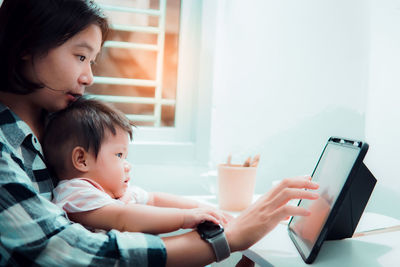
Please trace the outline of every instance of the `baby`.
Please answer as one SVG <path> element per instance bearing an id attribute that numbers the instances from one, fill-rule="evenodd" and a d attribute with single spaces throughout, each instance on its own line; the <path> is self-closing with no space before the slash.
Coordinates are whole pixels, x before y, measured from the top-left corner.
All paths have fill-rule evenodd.
<path id="1" fill-rule="evenodd" d="M 53 202 L 65 210 L 70 219 L 92 229 L 101 229 L 105 230 L 116 229 L 122 231 L 141 232 L 157 234 L 170 232 L 180 229 L 194 228 L 199 223 L 207 220 L 216 223 L 226 223 L 229 216 L 214 208 L 177 196 L 165 193 L 152 193 L 131 185 L 129 174 L 131 167 L 127 160 L 129 143 L 132 138 L 132 122 L 121 112 L 110 105 L 97 100 L 82 97 L 63 110 L 52 114 L 47 125 L 43 141 L 44 154 L 49 168 L 60 181 L 54 191 Z"/>

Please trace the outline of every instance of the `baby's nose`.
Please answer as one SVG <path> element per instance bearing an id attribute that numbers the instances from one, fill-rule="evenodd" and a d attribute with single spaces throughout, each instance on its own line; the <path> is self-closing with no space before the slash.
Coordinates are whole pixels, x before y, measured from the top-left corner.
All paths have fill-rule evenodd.
<path id="1" fill-rule="evenodd" d="M 124 164 L 124 168 L 125 172 L 130 172 L 131 168 L 131 164 L 129 162 L 125 161 Z"/>

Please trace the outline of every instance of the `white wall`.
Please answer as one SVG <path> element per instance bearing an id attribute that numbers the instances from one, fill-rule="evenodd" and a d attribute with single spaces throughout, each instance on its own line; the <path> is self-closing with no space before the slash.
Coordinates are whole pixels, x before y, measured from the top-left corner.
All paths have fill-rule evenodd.
<path id="1" fill-rule="evenodd" d="M 220 0 L 218 8 L 216 66 L 214 78 L 213 117 L 211 133 L 211 159 L 213 165 L 224 160 L 229 153 L 233 153 L 236 160 L 242 160 L 250 154 L 261 153 L 262 158 L 257 179 L 257 192 L 265 192 L 272 180 L 300 174 L 310 174 L 328 137 L 334 135 L 360 139 L 365 139 L 365 118 L 367 98 L 369 59 L 369 1 L 361 0 L 288 0 L 284 1 L 264 0 L 241 1 L 237 0 Z"/>
<path id="2" fill-rule="evenodd" d="M 399 141 L 400 135 L 400 39 L 400 0 L 371 0 L 371 48 L 370 89 L 368 97 L 368 106 L 366 116 L 366 137 L 370 144 L 370 150 L 367 156 L 366 161 L 369 167 L 381 183 L 400 193 L 400 180 L 399 182 L 400 171 L 398 167 L 400 164 L 400 145 Z"/>
<path id="3" fill-rule="evenodd" d="M 310 174 L 328 137 L 334 135 L 365 140 L 371 145 L 365 161 L 378 180 L 378 185 L 400 192 L 400 183 L 398 179 L 398 167 L 400 160 L 399 128 L 400 116 L 400 74 L 400 0 L 253 0 L 249 1 L 231 0 L 202 0 L 218 5 L 217 12 L 215 50 L 211 54 L 214 62 L 212 128 L 202 130 L 211 132 L 210 150 L 211 168 L 225 160 L 229 153 L 234 153 L 234 160 L 242 161 L 250 154 L 261 153 L 262 159 L 259 168 L 256 191 L 260 193 L 268 190 L 273 180 L 301 174 Z M 148 189 L 168 191 L 183 194 L 202 194 L 208 192 L 210 179 L 197 181 L 200 173 L 207 171 L 207 167 L 158 166 L 154 167 L 145 165 L 135 169 L 141 183 Z M 391 202 L 397 202 L 383 190 L 375 190 L 371 204 L 388 200 L 376 209 L 382 212 L 386 208 L 386 213 L 393 215 Z"/>

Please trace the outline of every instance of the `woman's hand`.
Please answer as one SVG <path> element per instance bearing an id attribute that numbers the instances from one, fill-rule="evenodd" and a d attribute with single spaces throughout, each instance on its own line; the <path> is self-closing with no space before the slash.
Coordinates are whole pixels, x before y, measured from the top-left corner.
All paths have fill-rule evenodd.
<path id="1" fill-rule="evenodd" d="M 313 200 L 318 198 L 318 194 L 304 189 L 318 189 L 318 184 L 311 182 L 309 177 L 303 178 L 285 179 L 267 193 L 261 197 L 253 204 L 244 211 L 236 218 L 229 222 L 225 228 L 225 232 L 232 252 L 246 249 L 259 240 L 274 228 L 282 220 L 290 216 L 308 216 L 311 212 L 301 207 L 286 205 L 292 199 L 309 199 Z"/>

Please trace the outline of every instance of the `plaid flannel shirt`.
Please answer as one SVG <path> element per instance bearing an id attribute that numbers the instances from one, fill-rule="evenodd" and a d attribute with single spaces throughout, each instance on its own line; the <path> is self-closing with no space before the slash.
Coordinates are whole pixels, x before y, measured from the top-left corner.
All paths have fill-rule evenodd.
<path id="1" fill-rule="evenodd" d="M 0 266 L 7 266 L 106 266 L 164 266 L 166 262 L 166 249 L 160 237 L 146 234 L 121 232 L 112 230 L 104 234 L 90 232 L 79 224 L 70 222 L 63 211 L 50 201 L 54 184 L 44 163 L 41 145 L 27 124 L 8 108 L 0 103 Z"/>

